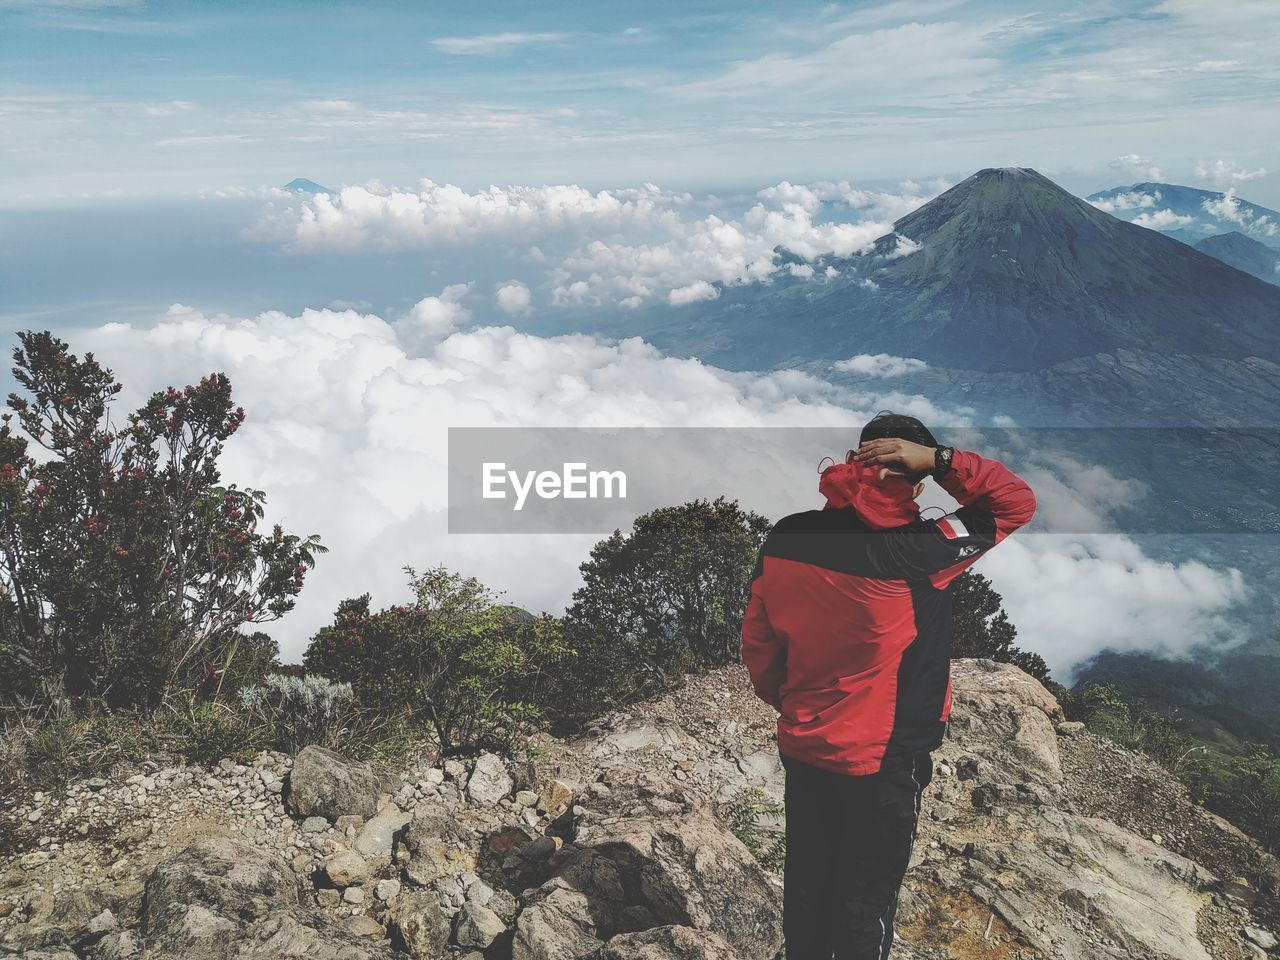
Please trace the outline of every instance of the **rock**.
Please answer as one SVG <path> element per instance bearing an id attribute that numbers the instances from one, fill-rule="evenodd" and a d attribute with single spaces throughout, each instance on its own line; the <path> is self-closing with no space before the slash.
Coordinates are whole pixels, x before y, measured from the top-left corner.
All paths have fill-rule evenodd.
<path id="1" fill-rule="evenodd" d="M 1277 946 L 1278 941 L 1275 935 L 1264 929 L 1254 926 L 1246 926 L 1243 930 L 1245 937 L 1252 943 L 1264 950 L 1270 950 Z"/>
<path id="2" fill-rule="evenodd" d="M 342 850 L 335 854 L 324 863 L 324 871 L 330 882 L 337 888 L 344 888 L 363 883 L 369 876 L 368 864 L 359 854 L 351 850 Z"/>
<path id="3" fill-rule="evenodd" d="M 396 837 L 412 819 L 412 815 L 400 811 L 393 805 L 389 805 L 358 828 L 353 844 L 354 849 L 367 859 L 378 863 L 387 864 L 391 862 Z"/>
<path id="4" fill-rule="evenodd" d="M 312 816 L 305 819 L 302 823 L 300 828 L 303 833 L 322 833 L 328 830 L 330 825 L 328 820 L 320 816 Z"/>
<path id="5" fill-rule="evenodd" d="M 572 807 L 575 795 L 574 789 L 568 784 L 561 780 L 553 780 L 545 785 L 539 798 L 539 806 L 546 815 L 553 820 L 558 818 Z"/>
<path id="6" fill-rule="evenodd" d="M 142 928 L 149 940 L 174 953 L 221 955 L 219 945 L 229 947 L 227 940 L 241 924 L 269 916 L 283 905 L 296 905 L 299 893 L 294 874 L 283 860 L 254 846 L 229 839 L 208 839 L 195 844 L 159 863 L 146 882 Z"/>
<path id="7" fill-rule="evenodd" d="M 396 900 L 391 909 L 389 926 L 395 943 L 415 957 L 422 958 L 435 958 L 445 954 L 450 934 L 450 921 L 445 915 L 435 894 L 430 890 L 405 891 Z"/>
<path id="8" fill-rule="evenodd" d="M 517 806 L 522 807 L 527 807 L 535 805 L 538 801 L 538 794 L 531 790 L 518 790 L 515 794 L 513 799 Z"/>
<path id="9" fill-rule="evenodd" d="M 160 862 L 146 882 L 142 920 L 147 960 L 264 960 L 282 957 L 339 958 L 346 960 L 392 960 L 393 953 L 347 932 L 320 915 L 303 911 L 293 872 L 281 858 L 258 847 L 223 837 L 200 841 Z"/>
<path id="10" fill-rule="evenodd" d="M 587 956 L 584 960 L 744 960 L 743 956 L 717 935 L 683 926 L 667 925 L 639 932 L 622 934 L 613 937 L 604 945 Z"/>
<path id="11" fill-rule="evenodd" d="M 363 903 L 367 896 L 361 887 L 352 886 L 346 888 L 343 892 L 342 899 L 344 903 L 355 905 Z"/>
<path id="12" fill-rule="evenodd" d="M 592 912 L 592 905 L 586 894 L 570 887 L 565 881 L 555 878 L 542 886 L 519 913 L 512 942 L 512 960 L 556 960 L 585 956 L 602 944 Z"/>
<path id="13" fill-rule="evenodd" d="M 419 886 L 427 886 L 444 877 L 460 874 L 475 868 L 475 856 L 466 846 L 470 835 L 456 820 L 442 813 L 416 817 L 410 824 L 405 836 L 405 846 L 411 858 L 404 871 L 408 879 Z"/>
<path id="14" fill-rule="evenodd" d="M 577 949 L 620 933 L 667 924 L 691 926 L 718 934 L 745 957 L 773 957 L 783 946 L 779 894 L 751 855 L 697 794 L 680 785 L 623 765 L 614 765 L 605 772 L 611 790 L 610 807 L 581 846 L 555 864 L 555 876 L 541 887 L 532 916 L 528 906 L 518 917 L 515 943 L 523 942 L 528 957 L 538 957 L 539 942 L 547 937 Z"/>
<path id="15" fill-rule="evenodd" d="M 457 944 L 464 947 L 487 948 L 506 931 L 506 927 L 501 918 L 491 910 L 484 906 L 468 902 L 460 910 L 456 920 L 454 938 Z"/>
<path id="16" fill-rule="evenodd" d="M 307 746 L 296 756 L 288 780 L 287 805 L 294 815 L 304 817 L 321 816 L 332 822 L 343 816 L 371 817 L 376 813 L 377 780 L 372 769 L 367 763 L 349 760 L 334 752 L 317 746 Z"/>
<path id="17" fill-rule="evenodd" d="M 514 783 L 502 759 L 492 753 L 483 753 L 477 760 L 467 782 L 467 794 L 473 802 L 484 804 L 496 804 L 511 793 Z"/>
<path id="18" fill-rule="evenodd" d="M 359 914 L 342 921 L 342 927 L 349 933 L 360 938 L 383 937 L 383 927 L 374 919 L 364 914 Z"/>
<path id="19" fill-rule="evenodd" d="M 93 960 L 135 960 L 141 955 L 142 945 L 134 931 L 122 930 L 107 934 L 94 949 L 92 955 Z"/>
<path id="20" fill-rule="evenodd" d="M 1063 721 L 1056 724 L 1056 731 L 1059 735 L 1066 736 L 1077 736 L 1084 732 L 1085 728 L 1085 724 L 1078 721 Z"/>
<path id="21" fill-rule="evenodd" d="M 380 901 L 386 902 L 392 900 L 400 894 L 401 888 L 401 882 L 394 878 L 379 880 L 375 887 L 375 897 Z"/>

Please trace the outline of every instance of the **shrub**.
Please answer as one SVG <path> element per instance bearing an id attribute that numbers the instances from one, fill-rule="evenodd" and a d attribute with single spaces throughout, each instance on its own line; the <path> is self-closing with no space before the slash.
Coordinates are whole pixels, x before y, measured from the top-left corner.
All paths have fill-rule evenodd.
<path id="1" fill-rule="evenodd" d="M 1175 719 L 1160 712 L 1143 701 L 1129 699 L 1120 688 L 1112 684 L 1092 683 L 1077 691 L 1067 692 L 1060 701 L 1068 718 L 1085 722 L 1091 731 L 1112 740 L 1129 749 L 1144 753 L 1173 772 L 1178 774 L 1196 754 L 1195 741 L 1181 731 Z"/>
<path id="2" fill-rule="evenodd" d="M 578 653 L 579 669 L 573 680 L 591 692 L 578 705 L 599 708 L 604 704 L 629 700 L 661 689 L 690 670 L 733 662 L 738 658 L 741 624 L 750 592 L 751 574 L 770 524 L 764 517 L 741 508 L 737 503 L 719 497 L 656 510 L 637 518 L 628 537 L 618 531 L 596 545 L 581 569 L 584 581 L 566 615 L 566 628 Z"/>
<path id="3" fill-rule="evenodd" d="M 954 580 L 952 656 L 958 658 L 984 658 L 1013 664 L 1042 682 L 1049 681 L 1049 671 L 1046 662 L 1037 654 L 1023 650 L 1014 645 L 1018 632 L 1002 607 L 1002 598 L 992 587 L 990 580 L 968 569 Z"/>
<path id="4" fill-rule="evenodd" d="M 268 745 L 262 727 L 222 702 L 200 702 L 192 696 L 179 703 L 172 700 L 166 703 L 169 712 L 168 726 L 174 736 L 176 749 L 189 760 L 202 766 L 209 767 L 224 759 L 246 762 Z"/>
<path id="5" fill-rule="evenodd" d="M 265 496 L 261 491 L 222 485 L 217 463 L 224 444 L 244 422 L 244 410 L 233 406 L 229 380 L 213 373 L 194 386 L 157 392 L 120 427 L 111 422 L 111 404 L 122 387 L 90 353 L 78 359 L 52 333 L 20 333 L 13 374 L 26 396 L 11 393 L 0 431 L 0 651 L 7 663 L 0 699 L 104 697 L 111 705 L 157 705 L 167 689 L 220 683 L 225 663 L 235 655 L 245 626 L 275 619 L 291 609 L 316 554 L 323 550 L 316 538 L 259 530 Z M 44 450 L 39 459 L 28 452 L 32 442 Z"/>
<path id="6" fill-rule="evenodd" d="M 319 676 L 300 677 L 269 675 L 260 683 L 242 688 L 239 694 L 240 704 L 247 713 L 260 719 L 272 746 L 293 753 L 308 745 L 326 743 L 334 727 L 340 724 L 344 710 L 351 705 L 354 695 L 350 683 L 335 683 Z"/>
<path id="7" fill-rule="evenodd" d="M 482 746 L 509 747 L 518 737 L 543 723 L 553 674 L 565 669 L 570 653 L 563 640 L 559 622 L 498 603 L 495 595 L 474 579 L 437 566 L 420 574 L 406 567 L 414 594 L 413 603 L 370 613 L 368 595 L 342 602 L 332 625 L 317 632 L 303 657 L 307 670 L 350 683 L 361 702 L 391 712 L 405 708 L 430 724 L 442 751 L 453 753 Z"/>
<path id="8" fill-rule="evenodd" d="M 738 791 L 724 806 L 723 815 L 730 828 L 763 868 L 774 871 L 780 870 L 785 862 L 786 844 L 785 833 L 763 827 L 761 821 L 772 821 L 776 827 L 785 815 L 783 806 L 769 799 L 762 791 L 753 788 Z"/>

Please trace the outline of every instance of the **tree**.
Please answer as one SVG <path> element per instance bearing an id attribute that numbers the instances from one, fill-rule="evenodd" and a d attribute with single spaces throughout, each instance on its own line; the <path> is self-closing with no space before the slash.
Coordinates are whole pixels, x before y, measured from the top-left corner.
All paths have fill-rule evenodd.
<path id="1" fill-rule="evenodd" d="M 565 622 L 582 662 L 582 679 L 598 698 L 627 699 L 658 689 L 691 669 L 727 664 L 738 657 L 741 624 L 750 592 L 751 572 L 770 525 L 764 517 L 743 509 L 735 502 L 720 498 L 655 510 L 636 519 L 629 537 L 617 532 L 597 544 L 581 568 L 584 584 L 575 594 Z"/>
<path id="2" fill-rule="evenodd" d="M 443 751 L 456 753 L 483 745 L 508 746 L 517 735 L 545 721 L 555 677 L 571 674 L 570 651 L 564 641 L 558 620 L 547 616 L 538 617 L 503 603 L 478 581 L 438 566 L 420 574 L 407 566 L 414 602 L 370 614 L 368 594 L 341 602 L 333 624 L 320 630 L 311 640 L 303 660 L 308 670 L 351 685 L 362 702 L 388 712 L 404 710 L 429 722 Z"/>
<path id="3" fill-rule="evenodd" d="M 1002 597 L 992 588 L 990 580 L 968 569 L 954 580 L 952 656 L 958 658 L 985 658 L 1013 664 L 1043 682 L 1050 678 L 1046 662 L 1037 654 L 1022 650 L 1015 645 L 1017 631 L 1002 607 Z"/>
<path id="4" fill-rule="evenodd" d="M 258 531 L 266 496 L 260 491 L 222 484 L 218 462 L 224 444 L 244 422 L 244 410 L 233 405 L 230 380 L 215 372 L 193 386 L 157 392 L 119 428 L 111 420 L 111 405 L 123 386 L 90 353 L 79 359 L 52 333 L 25 332 L 13 354 L 13 375 L 27 396 L 11 393 L 0 431 L 0 643 L 15 668 L 7 672 L 0 694 L 103 697 L 115 705 L 155 706 L 170 688 L 220 684 L 223 668 L 243 640 L 245 627 L 276 619 L 292 608 L 320 546 L 317 537 Z"/>

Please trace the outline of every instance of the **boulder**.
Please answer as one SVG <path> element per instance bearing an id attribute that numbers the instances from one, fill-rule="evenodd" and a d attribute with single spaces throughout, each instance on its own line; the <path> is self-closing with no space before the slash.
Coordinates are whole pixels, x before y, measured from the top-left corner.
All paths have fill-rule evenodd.
<path id="1" fill-rule="evenodd" d="M 389 931 L 395 944 L 415 957 L 424 960 L 432 960 L 446 953 L 451 929 L 450 920 L 445 914 L 435 893 L 424 890 L 404 891 L 396 899 L 390 911 Z"/>
<path id="2" fill-rule="evenodd" d="M 543 885 L 517 920 L 517 960 L 554 956 L 551 948 L 579 950 L 563 956 L 578 956 L 616 935 L 664 925 L 687 926 L 717 934 L 745 957 L 773 957 L 783 946 L 779 894 L 749 852 L 697 794 L 678 784 L 623 765 L 610 766 L 604 778 L 610 789 L 608 803 L 583 843 L 555 857 L 554 877 Z"/>
<path id="3" fill-rule="evenodd" d="M 466 902 L 458 914 L 455 925 L 454 940 L 460 946 L 481 949 L 487 948 L 506 931 L 506 926 L 501 918 L 487 907 L 473 902 Z"/>
<path id="4" fill-rule="evenodd" d="M 358 828 L 353 844 L 354 849 L 367 859 L 382 864 L 390 864 L 396 837 L 412 819 L 412 815 L 401 811 L 393 804 L 389 804 Z"/>
<path id="5" fill-rule="evenodd" d="M 406 877 L 413 883 L 425 887 L 443 878 L 474 870 L 476 863 L 475 853 L 469 848 L 469 831 L 447 814 L 427 814 L 414 819 L 409 825 L 404 842 L 410 858 L 405 870 Z"/>
<path id="6" fill-rule="evenodd" d="M 349 760 L 334 752 L 317 746 L 307 746 L 296 756 L 288 781 L 287 803 L 293 815 L 302 817 L 321 816 L 332 822 L 343 816 L 372 817 L 376 811 L 378 784 L 375 774 L 367 763 Z"/>
<path id="7" fill-rule="evenodd" d="M 745 960 L 742 956 L 716 934 L 676 925 L 667 925 L 636 933 L 620 934 L 589 955 L 585 960 Z"/>
<path id="8" fill-rule="evenodd" d="M 359 854 L 351 850 L 341 850 L 335 854 L 324 863 L 325 874 L 331 883 L 338 888 L 344 888 L 363 883 L 369 876 L 369 866 Z"/>
<path id="9" fill-rule="evenodd" d="M 468 779 L 466 788 L 468 796 L 473 802 L 492 805 L 497 803 L 510 794 L 514 786 L 514 782 L 501 758 L 491 753 L 484 753 L 477 760 Z"/>
<path id="10" fill-rule="evenodd" d="M 146 882 L 143 912 L 146 960 L 247 960 L 253 958 L 306 957 L 313 960 L 391 960 L 397 954 L 339 928 L 322 915 L 303 910 L 294 873 L 282 858 L 251 845 L 225 838 L 214 838 L 192 845 L 159 863 Z"/>

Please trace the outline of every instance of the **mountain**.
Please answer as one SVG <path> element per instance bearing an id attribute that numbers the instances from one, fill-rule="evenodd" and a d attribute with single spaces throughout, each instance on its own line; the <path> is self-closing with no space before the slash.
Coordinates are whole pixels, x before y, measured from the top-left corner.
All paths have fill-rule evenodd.
<path id="1" fill-rule="evenodd" d="M 1145 182 L 1126 186 L 1120 186 L 1092 194 L 1087 199 L 1095 206 L 1124 220 L 1150 226 L 1193 246 L 1210 234 L 1238 231 L 1280 250 L 1280 213 L 1238 197 L 1234 191 L 1223 192 L 1166 183 Z"/>
<path id="2" fill-rule="evenodd" d="M 1240 270 L 1272 284 L 1280 284 L 1280 252 L 1237 231 L 1206 238 L 1195 244 L 1195 248 Z"/>
<path id="3" fill-rule="evenodd" d="M 319 194 L 333 194 L 335 191 L 307 179 L 303 178 L 295 178 L 281 188 L 292 193 Z"/>
<path id="4" fill-rule="evenodd" d="M 520 759 L 441 757 L 429 742 L 379 769 L 316 747 L 189 768 L 162 753 L 88 779 L 68 769 L 65 789 L 50 791 L 16 784 L 0 807 L 0 953 L 50 959 L 339 957 L 361 960 L 434 960 L 449 956 L 557 960 L 779 960 L 783 954 L 780 803 L 785 789 L 772 709 L 755 698 L 744 668 L 736 665 L 694 676 L 668 695 L 611 712 L 573 740 L 538 734 Z M 1280 917 L 1280 864 L 1245 834 L 1198 804 L 1167 770 L 1064 718 L 1061 706 L 1045 687 L 1015 667 L 986 660 L 954 661 L 951 723 L 920 801 L 918 833 L 897 908 L 895 960 L 1134 960 L 1240 960 L 1265 956 Z"/>
<path id="5" fill-rule="evenodd" d="M 921 359 L 936 367 L 992 373 L 1037 371 L 1123 350 L 1236 362 L 1252 357 L 1280 361 L 1280 290 L 1164 235 L 1113 217 L 1029 169 L 987 169 L 979 172 L 903 218 L 867 254 L 832 263 L 840 273 L 832 280 L 819 268 L 810 279 L 782 277 L 768 286 L 722 287 L 720 298 L 668 316 L 652 334 L 658 344 L 686 350 L 712 362 L 733 366 L 770 367 L 884 352 Z"/>

